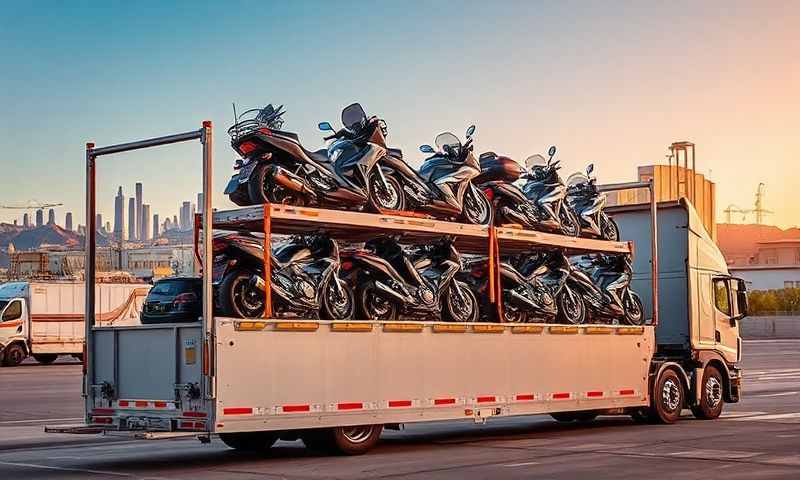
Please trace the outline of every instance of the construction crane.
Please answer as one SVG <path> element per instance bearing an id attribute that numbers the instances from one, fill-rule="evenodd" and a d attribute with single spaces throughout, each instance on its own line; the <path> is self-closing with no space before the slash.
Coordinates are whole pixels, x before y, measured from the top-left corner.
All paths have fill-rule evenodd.
<path id="1" fill-rule="evenodd" d="M 753 209 L 743 209 L 731 203 L 724 211 L 727 223 L 732 223 L 732 214 L 742 214 L 742 224 L 746 221 L 748 214 L 755 214 L 755 218 L 756 224 L 763 224 L 765 216 L 774 213 L 772 210 L 769 210 L 764 207 L 764 201 L 766 185 L 763 182 L 758 185 Z"/>

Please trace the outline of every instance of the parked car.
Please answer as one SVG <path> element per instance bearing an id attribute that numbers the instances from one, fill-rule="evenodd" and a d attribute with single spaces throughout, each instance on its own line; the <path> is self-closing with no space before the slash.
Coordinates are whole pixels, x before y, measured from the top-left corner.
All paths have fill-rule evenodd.
<path id="1" fill-rule="evenodd" d="M 141 324 L 154 324 L 197 321 L 202 314 L 202 279 L 191 277 L 175 277 L 158 280 L 148 294 L 145 301 L 141 317 Z"/>

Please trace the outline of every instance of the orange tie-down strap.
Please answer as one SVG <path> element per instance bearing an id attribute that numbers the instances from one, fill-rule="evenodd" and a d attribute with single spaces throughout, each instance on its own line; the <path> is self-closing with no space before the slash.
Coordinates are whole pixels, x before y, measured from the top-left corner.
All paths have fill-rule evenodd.
<path id="1" fill-rule="evenodd" d="M 271 204 L 266 202 L 263 206 L 263 229 L 264 237 L 263 264 L 265 287 L 265 299 L 264 318 L 268 319 L 272 318 L 271 283 Z"/>

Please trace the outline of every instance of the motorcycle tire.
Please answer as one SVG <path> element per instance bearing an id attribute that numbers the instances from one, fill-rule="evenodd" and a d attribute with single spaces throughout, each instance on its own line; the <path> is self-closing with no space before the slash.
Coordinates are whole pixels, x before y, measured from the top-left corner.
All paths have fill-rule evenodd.
<path id="1" fill-rule="evenodd" d="M 218 291 L 218 301 L 220 310 L 224 316 L 242 318 L 259 318 L 263 317 L 265 299 L 263 292 L 249 285 L 252 272 L 242 269 L 234 269 L 227 273 L 221 282 Z M 243 303 L 244 300 L 251 300 L 252 304 Z"/>
<path id="2" fill-rule="evenodd" d="M 383 298 L 379 293 L 373 282 L 369 281 L 359 287 L 357 294 L 357 312 L 359 317 L 366 320 L 389 321 L 396 321 L 398 317 L 398 305 L 392 300 Z M 376 305 L 372 303 L 380 300 L 383 300 L 378 306 L 385 310 L 376 313 Z"/>
<path id="3" fill-rule="evenodd" d="M 566 236 L 575 237 L 580 237 L 581 233 L 581 227 L 580 222 L 576 214 L 567 205 L 562 205 L 559 214 L 559 220 L 561 233 Z"/>
<path id="4" fill-rule="evenodd" d="M 379 213 L 383 213 L 389 211 L 402 211 L 405 207 L 405 197 L 400 183 L 397 179 L 390 175 L 384 174 L 388 188 L 383 186 L 377 171 L 373 169 L 368 178 L 368 200 L 370 210 Z M 381 168 L 377 165 L 376 168 Z"/>
<path id="5" fill-rule="evenodd" d="M 558 309 L 557 318 L 560 323 L 579 325 L 585 323 L 586 319 L 586 307 L 584 302 L 580 295 L 576 292 L 568 290 L 566 287 L 556 296 L 557 305 Z"/>
<path id="6" fill-rule="evenodd" d="M 320 315 L 321 319 L 328 320 L 352 320 L 355 312 L 355 295 L 351 287 L 345 282 L 337 278 L 332 278 L 327 284 L 322 294 L 322 301 Z M 339 299 L 342 303 L 338 307 L 332 303 L 336 300 L 331 298 L 333 281 L 340 281 L 340 287 L 345 298 Z"/>
<path id="7" fill-rule="evenodd" d="M 602 238 L 605 240 L 614 241 L 619 241 L 620 235 L 619 228 L 615 220 L 603 212 L 600 216 L 600 226 Z"/>
<path id="8" fill-rule="evenodd" d="M 299 193 L 279 185 L 266 185 L 268 171 L 271 165 L 267 163 L 261 163 L 254 169 L 249 178 L 247 183 L 250 205 L 262 205 L 266 203 L 273 203 L 285 205 L 300 206 L 306 206 L 307 202 L 307 198 Z"/>
<path id="9" fill-rule="evenodd" d="M 639 326 L 644 324 L 645 321 L 643 308 L 643 304 L 639 296 L 635 292 L 629 291 L 624 300 L 625 313 L 624 316 L 624 322 L 629 325 Z"/>
<path id="10" fill-rule="evenodd" d="M 491 225 L 494 217 L 493 205 L 486 196 L 484 192 L 472 184 L 464 194 L 462 206 L 462 219 L 464 223 L 478 225 Z M 467 196 L 475 197 L 469 200 Z"/>
<path id="11" fill-rule="evenodd" d="M 451 322 L 477 322 L 479 315 L 479 305 L 476 297 L 470 288 L 465 283 L 455 280 L 458 284 L 464 296 L 464 300 L 470 305 L 464 305 L 464 310 L 461 312 L 455 312 L 454 306 L 455 294 L 452 285 L 447 291 L 444 296 L 444 304 L 442 310 L 442 317 L 444 321 Z"/>

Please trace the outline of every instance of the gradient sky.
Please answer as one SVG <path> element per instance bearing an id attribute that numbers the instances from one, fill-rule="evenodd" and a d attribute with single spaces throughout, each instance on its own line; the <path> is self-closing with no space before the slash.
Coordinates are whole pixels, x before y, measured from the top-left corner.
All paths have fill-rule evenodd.
<path id="1" fill-rule="evenodd" d="M 271 102 L 286 104 L 285 129 L 298 132 L 307 149 L 323 146 L 316 124 L 324 119 L 338 125 L 340 110 L 352 101 L 361 101 L 368 113 L 383 116 L 390 127 L 389 143 L 403 148 L 413 165 L 423 158 L 416 148 L 446 129 L 461 135 L 469 123 L 477 124 L 476 150 L 493 150 L 520 159 L 556 144 L 566 176 L 593 161 L 601 182 L 634 180 L 637 165 L 663 162 L 668 143 L 685 139 L 697 143 L 698 170 L 717 182 L 718 218 L 730 202 L 749 209 L 759 182 L 767 183 L 766 206 L 776 212 L 769 221 L 785 227 L 800 224 L 800 29 L 800 1 L 607 2 L 468 2 L 424 1 L 328 2 L 25 2 L 0 4 L 0 204 L 34 200 L 65 203 L 56 213 L 59 224 L 68 210 L 75 212 L 75 224 L 84 222 L 84 145 L 88 140 L 103 145 L 195 129 L 207 118 L 216 125 L 214 205 L 220 208 L 232 206 L 222 194 L 235 157 L 224 130 L 232 123 L 231 101 L 242 109 Z M 136 181 L 145 182 L 145 201 L 163 218 L 177 213 L 180 200 L 193 199 L 200 186 L 199 143 L 102 158 L 98 178 L 98 207 L 105 220 L 113 220 L 113 197 L 119 184 L 129 196 Z M 22 217 L 20 211 L 0 210 L 0 222 Z"/>

